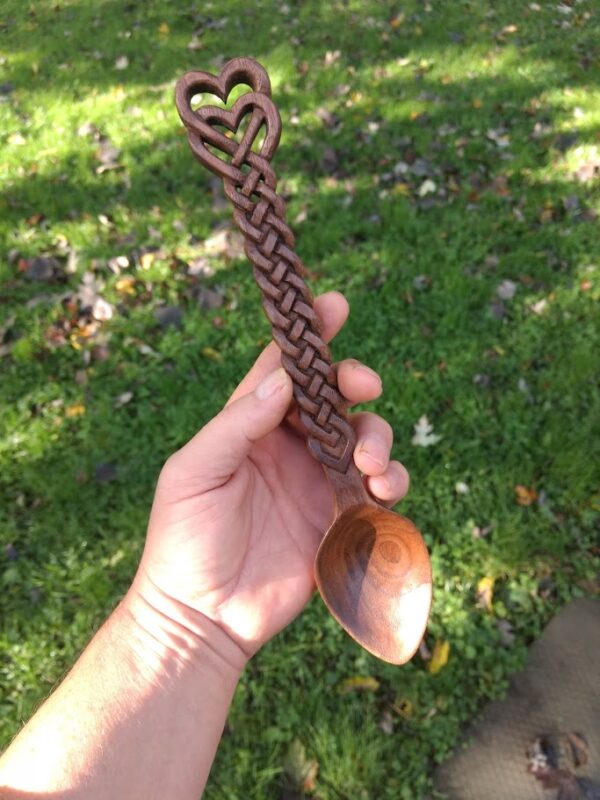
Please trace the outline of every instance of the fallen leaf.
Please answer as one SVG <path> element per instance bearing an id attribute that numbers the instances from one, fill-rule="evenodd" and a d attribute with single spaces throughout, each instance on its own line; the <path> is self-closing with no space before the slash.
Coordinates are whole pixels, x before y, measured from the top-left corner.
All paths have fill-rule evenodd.
<path id="1" fill-rule="evenodd" d="M 107 260 L 107 265 L 111 272 L 115 274 L 120 274 L 121 269 L 127 269 L 129 266 L 129 259 L 124 255 L 120 255 L 111 258 Z"/>
<path id="2" fill-rule="evenodd" d="M 484 608 L 488 611 L 492 611 L 492 605 L 495 579 L 490 576 L 485 576 L 479 580 L 477 586 L 476 597 L 477 605 Z"/>
<path id="3" fill-rule="evenodd" d="M 66 417 L 71 418 L 84 415 L 86 412 L 86 408 L 84 404 L 78 403 L 66 407 L 65 412 Z"/>
<path id="4" fill-rule="evenodd" d="M 205 252 L 209 255 L 219 256 L 220 255 L 233 260 L 244 257 L 244 240 L 242 234 L 229 228 L 225 228 L 218 231 L 212 236 L 205 240 L 204 245 Z"/>
<path id="5" fill-rule="evenodd" d="M 431 674 L 437 674 L 445 667 L 449 659 L 450 647 L 450 643 L 445 640 L 437 639 L 433 649 L 431 660 L 427 664 L 427 671 Z"/>
<path id="6" fill-rule="evenodd" d="M 92 316 L 97 320 L 103 322 L 109 320 L 113 317 L 114 311 L 113 306 L 107 301 L 101 297 L 98 296 L 95 300 L 92 306 Z"/>
<path id="7" fill-rule="evenodd" d="M 207 258 L 201 256 L 188 262 L 186 271 L 188 275 L 195 277 L 207 278 L 212 277 L 215 273 L 214 267 L 212 266 Z"/>
<path id="8" fill-rule="evenodd" d="M 120 169 L 121 165 L 118 160 L 121 154 L 121 150 L 112 143 L 108 137 L 101 137 L 99 141 L 99 145 L 95 153 L 95 156 L 100 165 L 95 169 L 96 173 L 100 175 L 107 171 L 111 170 Z"/>
<path id="9" fill-rule="evenodd" d="M 430 424 L 426 415 L 423 415 L 414 426 L 414 435 L 411 441 L 414 446 L 427 447 L 436 444 L 442 437 L 439 435 L 432 433 L 433 429 L 433 425 Z"/>
<path id="10" fill-rule="evenodd" d="M 115 284 L 115 288 L 117 292 L 121 295 L 135 295 L 135 279 L 131 276 L 125 276 L 118 279 Z"/>
<path id="11" fill-rule="evenodd" d="M 409 719 L 413 716 L 414 710 L 413 704 L 410 700 L 406 699 L 401 699 L 390 705 L 392 710 L 397 714 L 404 719 Z"/>
<path id="12" fill-rule="evenodd" d="M 486 133 L 486 137 L 500 148 L 503 149 L 510 145 L 510 136 L 504 128 L 500 128 L 496 129 L 490 128 Z"/>
<path id="13" fill-rule="evenodd" d="M 378 680 L 370 676 L 354 676 L 343 680 L 339 689 L 340 693 L 348 693 L 354 691 L 360 691 L 364 692 L 369 691 L 376 692 L 380 685 Z"/>
<path id="14" fill-rule="evenodd" d="M 413 285 L 416 290 L 421 291 L 428 289 L 432 284 L 432 280 L 430 276 L 422 274 L 424 275 L 417 275 L 413 281 Z"/>
<path id="15" fill-rule="evenodd" d="M 498 299 L 494 299 L 491 303 L 489 308 L 491 316 L 498 320 L 502 320 L 504 318 L 506 311 L 504 303 Z"/>
<path id="16" fill-rule="evenodd" d="M 471 532 L 474 539 L 479 539 L 486 538 L 493 529 L 492 525 L 483 526 L 483 527 L 477 525 L 473 525 Z"/>
<path id="17" fill-rule="evenodd" d="M 583 164 L 576 170 L 574 174 L 578 181 L 582 183 L 586 183 L 600 178 L 600 157 L 594 157 Z"/>
<path id="18" fill-rule="evenodd" d="M 95 478 L 98 483 L 107 483 L 117 478 L 117 468 L 115 464 L 108 462 L 100 462 L 95 467 Z"/>
<path id="19" fill-rule="evenodd" d="M 221 362 L 223 359 L 222 355 L 218 351 L 211 347 L 207 346 L 201 349 L 201 354 L 205 357 L 212 361 Z"/>
<path id="20" fill-rule="evenodd" d="M 200 50 L 203 46 L 198 33 L 194 33 L 191 39 L 186 46 L 188 50 L 194 52 Z"/>
<path id="21" fill-rule="evenodd" d="M 534 488 L 529 488 L 523 485 L 516 485 L 515 487 L 516 499 L 517 503 L 522 506 L 530 506 L 537 500 L 538 494 Z"/>
<path id="22" fill-rule="evenodd" d="M 530 310 L 537 315 L 542 315 L 546 311 L 548 303 L 546 299 L 542 298 L 529 306 Z"/>
<path id="23" fill-rule="evenodd" d="M 428 178 L 423 182 L 419 188 L 418 193 L 419 197 L 424 197 L 428 195 L 436 192 L 437 188 L 436 183 L 432 180 Z"/>
<path id="24" fill-rule="evenodd" d="M 38 256 L 27 262 L 24 272 L 24 276 L 27 280 L 43 282 L 49 281 L 53 278 L 55 271 L 58 267 L 58 262 L 54 257 Z"/>
<path id="25" fill-rule="evenodd" d="M 129 403 L 133 398 L 135 394 L 131 391 L 126 391 L 118 395 L 114 403 L 114 408 L 118 409 Z"/>
<path id="26" fill-rule="evenodd" d="M 518 288 L 516 283 L 511 280 L 507 279 L 502 281 L 496 289 L 496 293 L 499 298 L 503 300 L 509 300 L 513 298 Z"/>
<path id="27" fill-rule="evenodd" d="M 97 363 L 101 363 L 107 360 L 110 356 L 110 352 L 108 346 L 101 344 L 93 346 L 90 352 L 90 357 L 93 362 Z"/>
<path id="28" fill-rule="evenodd" d="M 509 621 L 505 619 L 501 619 L 496 621 L 496 626 L 499 632 L 501 644 L 505 647 L 511 647 L 515 640 L 515 635 L 513 631 L 513 627 Z"/>
<path id="29" fill-rule="evenodd" d="M 388 735 L 392 735 L 394 731 L 394 719 L 392 715 L 388 710 L 384 710 L 380 718 L 379 723 L 379 727 L 384 733 Z"/>
<path id="30" fill-rule="evenodd" d="M 296 738 L 291 743 L 284 758 L 283 765 L 284 771 L 295 788 L 306 793 L 313 792 L 316 786 L 316 778 L 318 773 L 319 765 L 315 759 L 310 759 L 307 757 L 306 750 L 303 744 Z"/>
<path id="31" fill-rule="evenodd" d="M 206 287 L 202 287 L 198 290 L 197 297 L 198 306 L 205 311 L 212 310 L 220 307 L 224 304 L 223 295 L 220 291 Z"/>
<path id="32" fill-rule="evenodd" d="M 168 36 L 170 32 L 170 29 L 168 23 L 163 21 L 159 26 L 158 31 L 160 36 Z"/>
<path id="33" fill-rule="evenodd" d="M 5 547 L 5 552 L 6 556 L 9 561 L 14 561 L 18 559 L 19 555 L 17 548 L 15 547 L 13 543 L 8 543 Z"/>
<path id="34" fill-rule="evenodd" d="M 122 55 L 117 58 L 115 62 L 115 69 L 120 70 L 126 70 L 129 65 L 129 60 L 126 55 Z"/>
<path id="35" fill-rule="evenodd" d="M 148 270 L 152 265 L 156 257 L 156 251 L 151 251 L 142 254 L 139 259 L 139 265 L 142 270 Z"/>
<path id="36" fill-rule="evenodd" d="M 163 328 L 172 327 L 180 327 L 182 323 L 183 312 L 181 308 L 177 306 L 162 306 L 154 310 L 154 315 L 156 320 Z"/>

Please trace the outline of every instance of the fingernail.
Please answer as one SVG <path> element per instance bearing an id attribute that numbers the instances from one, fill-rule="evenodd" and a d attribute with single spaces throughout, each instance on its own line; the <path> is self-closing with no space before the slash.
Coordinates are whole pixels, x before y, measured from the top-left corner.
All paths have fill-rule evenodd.
<path id="1" fill-rule="evenodd" d="M 384 441 L 375 435 L 371 435 L 360 442 L 358 451 L 367 455 L 372 460 L 379 465 L 383 467 L 386 463 L 385 459 L 386 447 Z"/>
<path id="2" fill-rule="evenodd" d="M 255 391 L 257 398 L 261 400 L 265 400 L 281 390 L 287 384 L 287 374 L 283 368 L 279 368 L 268 375 L 257 387 Z"/>
<path id="3" fill-rule="evenodd" d="M 361 371 L 376 379 L 380 384 L 382 383 L 381 379 L 377 372 L 365 365 L 360 363 L 354 365 L 354 369 Z"/>

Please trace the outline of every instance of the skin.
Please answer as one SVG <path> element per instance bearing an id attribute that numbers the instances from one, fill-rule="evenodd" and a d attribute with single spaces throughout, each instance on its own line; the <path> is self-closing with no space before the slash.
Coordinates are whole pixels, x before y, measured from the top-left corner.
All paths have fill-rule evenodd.
<path id="1" fill-rule="evenodd" d="M 290 379 L 280 367 L 278 350 L 273 343 L 265 349 L 222 411 L 166 462 L 157 485 L 143 556 L 132 586 L 61 685 L 42 706 L 0 759 L 0 798 L 22 798 L 100 798 L 196 800 L 205 786 L 236 684 L 249 658 L 300 613 L 314 591 L 313 563 L 319 542 L 332 517 L 333 497 L 319 464 L 311 457 L 298 430 Z M 389 459 L 393 433 L 388 423 L 370 412 L 350 416 L 358 436 L 354 456 L 369 491 L 382 503 L 394 505 L 408 490 L 408 475 L 401 463 Z M 339 386 L 350 405 L 375 399 L 383 391 L 378 375 L 357 361 L 347 360 L 336 365 Z M 332 292 L 314 301 L 327 341 L 333 338 L 347 319 L 348 307 L 342 295 Z"/>

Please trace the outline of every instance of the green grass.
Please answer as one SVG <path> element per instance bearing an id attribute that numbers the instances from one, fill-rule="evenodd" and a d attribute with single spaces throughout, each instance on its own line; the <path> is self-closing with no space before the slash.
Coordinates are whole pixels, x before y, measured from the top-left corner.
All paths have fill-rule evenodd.
<path id="1" fill-rule="evenodd" d="M 450 753 L 462 728 L 523 663 L 527 646 L 562 604 L 596 586 L 600 511 L 598 358 L 599 342 L 598 180 L 579 181 L 574 173 L 600 157 L 598 26 L 591 0 L 574 3 L 463 2 L 201 3 L 4 1 L 0 47 L 7 90 L 0 104 L 1 176 L 0 349 L 0 611 L 0 745 L 5 745 L 69 666 L 128 585 L 141 550 L 154 483 L 164 459 L 217 411 L 270 336 L 247 262 L 212 256 L 215 275 L 205 282 L 223 294 L 223 307 L 203 312 L 194 299 L 202 280 L 185 275 L 184 262 L 201 253 L 202 242 L 229 219 L 189 152 L 173 103 L 174 80 L 189 68 L 215 69 L 229 56 L 251 54 L 268 67 L 285 126 L 276 166 L 301 255 L 314 274 L 314 291 L 344 290 L 352 307 L 350 322 L 333 348 L 337 357 L 357 356 L 382 372 L 386 393 L 373 407 L 395 427 L 395 453 L 410 469 L 413 487 L 401 510 L 420 524 L 432 553 L 436 594 L 426 643 L 450 642 L 449 663 L 435 675 L 419 655 L 403 669 L 381 664 L 354 645 L 329 617 L 317 597 L 298 620 L 254 659 L 240 684 L 206 796 L 210 798 L 282 798 L 286 755 L 295 739 L 320 766 L 312 794 L 321 800 L 426 797 L 435 765 Z M 86 271 L 92 273 L 116 313 L 85 338 L 73 299 Z M 98 174 L 97 141 L 76 131 L 90 122 L 119 149 L 118 168 Z M 57 257 L 56 277 L 48 283 L 26 281 L 23 271 L 39 254 Z M 411 445 L 414 424 L 425 413 L 442 439 L 427 450 Z M 158 326 L 153 312 L 160 304 L 178 305 L 183 312 L 181 328 Z M 377 679 L 378 690 L 342 693 L 342 681 L 361 675 Z M 489 310 L 499 285 L 509 279 L 517 291 L 496 316 Z M 490 610 L 477 603 L 477 584 L 484 575 L 496 580 Z M 516 503 L 515 485 L 534 489 L 540 499 L 525 507 Z M 106 261 L 123 254 L 131 261 L 119 276 L 108 270 Z M 160 251 L 147 270 L 138 258 L 148 246 Z M 500 620 L 511 624 L 514 642 L 501 641 Z M 493 527 L 485 538 L 473 538 L 473 526 Z M 109 480 L 97 479 L 100 464 L 111 464 Z M 130 391 L 133 400 L 115 410 L 115 400 Z M 324 109 L 338 120 L 330 128 L 322 122 Z M 200 50 L 186 49 L 196 28 Z M 130 65 L 117 71 L 115 61 L 126 54 Z M 468 483 L 468 495 L 455 492 L 456 482 Z M 107 347 L 107 359 L 96 359 L 98 344 Z M 118 281 L 132 275 L 130 294 Z"/>

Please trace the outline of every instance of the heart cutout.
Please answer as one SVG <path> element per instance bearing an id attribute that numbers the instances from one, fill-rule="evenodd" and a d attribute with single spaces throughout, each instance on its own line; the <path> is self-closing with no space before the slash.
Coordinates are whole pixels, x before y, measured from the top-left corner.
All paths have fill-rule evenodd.
<path id="1" fill-rule="evenodd" d="M 237 184 L 245 183 L 246 173 L 240 168 L 245 166 L 256 173 L 271 177 L 269 163 L 278 145 L 281 132 L 281 121 L 277 110 L 270 98 L 270 83 L 267 74 L 260 64 L 250 59 L 236 59 L 227 63 L 217 76 L 210 73 L 196 71 L 187 73 L 178 81 L 176 89 L 176 105 L 180 116 L 187 129 L 190 144 L 197 158 L 208 168 L 225 179 Z M 253 90 L 240 96 L 230 110 L 209 104 L 192 109 L 192 98 L 201 93 L 211 94 L 226 103 L 232 90 L 239 85 L 248 85 Z M 241 123 L 247 115 L 251 115 L 246 128 L 239 141 L 224 134 L 219 128 L 223 128 L 234 134 L 238 133 Z M 257 154 L 252 149 L 263 126 L 267 132 Z"/>

